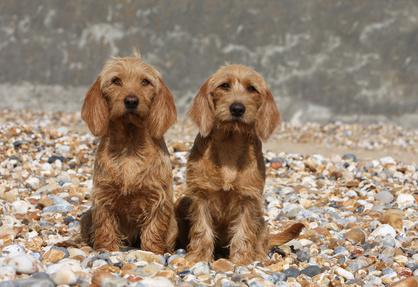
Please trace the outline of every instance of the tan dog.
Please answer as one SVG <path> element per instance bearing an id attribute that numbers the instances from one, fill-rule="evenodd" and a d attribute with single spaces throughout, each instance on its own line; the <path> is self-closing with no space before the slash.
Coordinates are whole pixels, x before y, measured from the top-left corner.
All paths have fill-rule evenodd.
<path id="1" fill-rule="evenodd" d="M 138 246 L 142 249 L 158 253 L 162 253 L 172 250 L 177 234 L 177 226 L 174 216 L 171 165 L 167 148 L 163 136 L 166 131 L 176 120 L 176 111 L 172 95 L 162 80 L 160 74 L 152 67 L 146 64 L 138 57 L 128 57 L 124 58 L 115 58 L 108 61 L 85 97 L 81 115 L 92 133 L 101 139 L 96 155 L 93 179 L 92 208 L 81 217 L 81 237 L 96 249 L 104 249 L 110 251 L 118 250 L 123 245 Z"/>
<path id="2" fill-rule="evenodd" d="M 296 224 L 283 232 L 274 236 L 269 236 L 263 216 L 263 192 L 265 181 L 265 168 L 261 140 L 267 140 L 279 123 L 280 117 L 276 104 L 263 78 L 251 68 L 240 65 L 229 65 L 221 68 L 205 82 L 194 99 L 189 115 L 199 128 L 199 133 L 195 140 L 187 164 L 187 190 L 185 196 L 179 199 L 176 210 L 180 231 L 178 243 L 179 247 L 187 246 L 188 257 L 189 261 L 210 261 L 215 253 L 224 256 L 228 256 L 234 263 L 245 264 L 266 258 L 268 247 L 273 244 L 282 244 L 296 237 L 302 229 L 303 224 Z"/>

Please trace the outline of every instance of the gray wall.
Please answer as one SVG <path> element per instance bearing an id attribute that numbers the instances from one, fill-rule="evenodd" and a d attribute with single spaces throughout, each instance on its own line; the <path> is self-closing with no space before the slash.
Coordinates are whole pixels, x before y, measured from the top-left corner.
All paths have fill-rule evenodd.
<path id="1" fill-rule="evenodd" d="M 93 80 L 104 62 L 110 55 L 129 55 L 134 47 L 139 47 L 146 61 L 156 66 L 162 73 L 169 87 L 174 91 L 181 113 L 201 83 L 224 62 L 252 65 L 265 76 L 278 102 L 286 120 L 300 121 L 357 120 L 373 121 L 390 120 L 413 126 L 418 123 L 418 0 L 270 0 L 266 1 L 240 0 L 111 1 L 107 0 L 94 1 L 74 0 L 70 1 L 0 0 L 0 108 L 32 108 L 44 110 L 78 110 L 86 88 Z"/>

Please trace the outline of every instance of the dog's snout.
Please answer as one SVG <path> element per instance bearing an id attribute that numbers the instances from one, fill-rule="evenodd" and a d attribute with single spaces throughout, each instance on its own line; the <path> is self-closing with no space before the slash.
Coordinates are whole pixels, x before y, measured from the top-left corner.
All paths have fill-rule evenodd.
<path id="1" fill-rule="evenodd" d="M 130 95 L 130 96 L 125 97 L 124 102 L 126 109 L 134 109 L 138 106 L 139 102 L 138 98 L 135 96 Z"/>
<path id="2" fill-rule="evenodd" d="M 229 109 L 232 116 L 238 117 L 242 116 L 245 112 L 246 109 L 244 105 L 240 103 L 234 103 L 230 105 Z"/>

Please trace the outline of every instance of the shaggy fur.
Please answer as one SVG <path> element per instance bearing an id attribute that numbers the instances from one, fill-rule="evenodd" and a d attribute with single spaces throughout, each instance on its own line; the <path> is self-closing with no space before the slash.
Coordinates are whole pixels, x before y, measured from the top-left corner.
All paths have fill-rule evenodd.
<path id="1" fill-rule="evenodd" d="M 263 190 L 265 182 L 265 168 L 261 140 L 267 140 L 279 123 L 280 117 L 276 104 L 263 78 L 251 68 L 240 65 L 229 65 L 221 68 L 204 83 L 193 102 L 189 115 L 199 128 L 199 133 L 196 138 L 187 163 L 187 192 L 177 201 L 176 212 L 180 234 L 177 244 L 181 247 L 187 247 L 188 257 L 191 262 L 212 260 L 214 255 L 227 256 L 236 264 L 247 264 L 253 261 L 265 259 L 269 247 L 273 244 L 281 244 L 296 237 L 302 229 L 303 224 L 296 224 L 279 234 L 270 237 L 263 216 Z M 239 117 L 234 116 L 229 107 L 235 103 L 243 104 L 246 113 Z"/>
<path id="2" fill-rule="evenodd" d="M 94 166 L 92 201 L 92 208 L 81 217 L 81 237 L 96 249 L 114 251 L 125 245 L 138 246 L 142 249 L 161 254 L 172 250 L 177 234 L 177 226 L 174 216 L 171 163 L 163 136 L 166 131 L 176 120 L 176 111 L 172 95 L 155 69 L 144 63 L 139 57 L 113 58 L 106 64 L 95 82 L 86 95 L 81 114 L 92 133 L 100 138 Z M 128 97 L 138 99 L 138 107 L 128 108 L 125 101 Z"/>

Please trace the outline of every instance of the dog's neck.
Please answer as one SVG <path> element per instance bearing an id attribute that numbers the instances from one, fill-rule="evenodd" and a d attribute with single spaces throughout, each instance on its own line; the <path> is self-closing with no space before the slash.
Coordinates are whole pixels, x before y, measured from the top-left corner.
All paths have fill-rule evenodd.
<path id="1" fill-rule="evenodd" d="M 212 132 L 210 136 L 210 145 L 212 152 L 212 158 L 220 165 L 239 166 L 245 163 L 248 158 L 248 153 L 251 151 L 255 151 L 254 146 L 258 146 L 260 142 L 255 134 L 244 132 L 231 131 L 227 131 L 224 129 L 217 129 L 215 128 Z"/>
<path id="2" fill-rule="evenodd" d="M 109 151 L 117 153 L 125 152 L 126 153 L 138 153 L 144 146 L 152 141 L 151 137 L 145 125 L 146 124 L 136 124 L 128 123 L 121 121 L 114 121 L 109 124 L 109 128 L 104 140 L 108 144 Z"/>

